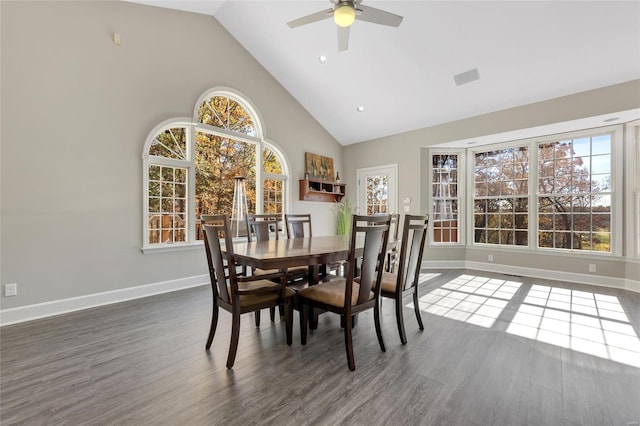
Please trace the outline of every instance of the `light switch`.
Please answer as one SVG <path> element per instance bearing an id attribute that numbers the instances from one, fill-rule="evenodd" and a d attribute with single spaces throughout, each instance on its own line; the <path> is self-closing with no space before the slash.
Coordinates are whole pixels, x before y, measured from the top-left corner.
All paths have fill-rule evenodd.
<path id="1" fill-rule="evenodd" d="M 405 204 L 409 204 L 411 203 L 411 199 L 410 197 L 406 197 L 403 199 L 403 203 Z"/>
<path id="2" fill-rule="evenodd" d="M 405 213 L 409 213 L 410 211 L 410 206 L 406 205 L 404 207 L 404 211 Z"/>

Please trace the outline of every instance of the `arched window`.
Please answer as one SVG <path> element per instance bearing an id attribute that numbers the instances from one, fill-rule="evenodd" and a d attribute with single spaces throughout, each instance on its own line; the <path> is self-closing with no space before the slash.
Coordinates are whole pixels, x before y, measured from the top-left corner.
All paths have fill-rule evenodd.
<path id="1" fill-rule="evenodd" d="M 178 118 L 166 121 L 157 126 L 148 136 L 143 154 L 144 182 L 144 224 L 143 251 L 152 251 L 157 248 L 187 246 L 202 239 L 199 217 L 204 214 L 232 214 L 235 177 L 244 176 L 249 212 L 285 214 L 287 199 L 288 166 L 284 157 L 275 144 L 264 139 L 264 133 L 259 115 L 246 98 L 228 89 L 211 89 L 201 96 L 195 106 L 193 119 Z"/>

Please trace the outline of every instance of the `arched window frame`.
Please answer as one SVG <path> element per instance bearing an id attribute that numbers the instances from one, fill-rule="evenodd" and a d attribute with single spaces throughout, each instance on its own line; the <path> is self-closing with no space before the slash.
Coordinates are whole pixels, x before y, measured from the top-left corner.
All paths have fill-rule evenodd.
<path id="1" fill-rule="evenodd" d="M 289 210 L 291 189 L 290 170 L 288 159 L 278 145 L 264 136 L 266 133 L 262 118 L 255 107 L 246 96 L 235 90 L 225 87 L 216 87 L 206 91 L 200 96 L 195 104 L 192 117 L 177 117 L 166 120 L 155 126 L 146 138 L 142 154 L 143 177 L 142 181 L 143 207 L 143 221 L 142 250 L 144 254 L 159 252 L 184 250 L 200 248 L 204 242 L 196 239 L 195 197 L 195 174 L 196 132 L 202 132 L 229 138 L 254 145 L 256 152 L 256 213 L 262 213 L 263 205 L 263 179 L 271 179 L 283 181 L 283 214 Z M 156 165 L 183 168 L 187 170 L 187 232 L 186 241 L 171 243 L 149 243 L 149 169 L 151 165 Z M 235 101 L 247 111 L 253 120 L 256 136 L 231 131 L 204 123 L 198 122 L 198 111 L 201 104 L 206 100 L 218 96 L 226 97 Z M 186 150 L 187 154 L 185 160 L 150 155 L 149 151 L 156 136 L 167 129 L 184 128 L 186 132 Z M 265 173 L 263 169 L 263 160 L 262 156 L 265 149 L 269 149 L 278 157 L 282 170 L 282 174 Z"/>

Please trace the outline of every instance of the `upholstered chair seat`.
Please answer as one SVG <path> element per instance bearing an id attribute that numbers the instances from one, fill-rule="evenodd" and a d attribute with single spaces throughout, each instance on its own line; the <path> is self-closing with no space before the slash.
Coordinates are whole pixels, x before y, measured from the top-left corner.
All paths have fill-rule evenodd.
<path id="1" fill-rule="evenodd" d="M 345 307 L 345 290 L 346 280 L 334 280 L 320 285 L 310 286 L 304 289 L 299 292 L 299 297 L 303 297 L 307 299 L 337 307 Z M 354 283 L 351 301 L 352 306 L 356 305 L 358 301 L 359 289 L 359 284 Z M 372 300 L 376 294 L 372 291 L 371 292 L 368 300 Z"/>

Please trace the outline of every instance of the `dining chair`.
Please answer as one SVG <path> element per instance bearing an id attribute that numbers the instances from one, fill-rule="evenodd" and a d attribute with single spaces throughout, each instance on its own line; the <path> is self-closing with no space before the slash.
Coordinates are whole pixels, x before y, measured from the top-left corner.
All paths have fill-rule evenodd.
<path id="1" fill-rule="evenodd" d="M 202 236 L 204 240 L 204 231 L 202 226 L 206 224 L 215 224 L 219 223 L 219 219 L 220 215 L 202 214 L 200 217 L 200 231 L 199 235 L 203 235 Z M 239 275 L 246 276 L 247 274 L 247 268 L 244 264 L 236 269 L 236 273 Z M 227 265 L 225 259 L 225 267 L 229 267 Z"/>
<path id="2" fill-rule="evenodd" d="M 226 365 L 229 370 L 233 367 L 238 347 L 240 328 L 240 316 L 245 313 L 256 312 L 261 309 L 284 305 L 285 315 L 286 341 L 289 346 L 292 342 L 292 303 L 294 292 L 286 287 L 286 277 L 284 273 L 278 272 L 273 274 L 255 277 L 242 277 L 237 275 L 235 271 L 236 264 L 228 217 L 224 215 L 217 215 L 211 217 L 203 227 L 204 241 L 213 295 L 213 311 L 210 329 L 206 344 L 206 351 L 211 347 L 218 323 L 219 307 L 232 314 L 232 328 L 230 346 Z M 227 263 L 230 267 L 226 269 L 220 241 L 224 241 Z M 273 282 L 272 279 L 279 279 L 280 283 Z"/>
<path id="3" fill-rule="evenodd" d="M 279 240 L 279 235 L 282 229 L 282 215 L 278 214 L 251 214 L 247 213 L 245 217 L 246 221 L 248 242 L 257 241 L 268 241 L 273 233 L 274 239 Z"/>
<path id="4" fill-rule="evenodd" d="M 278 214 L 245 214 L 246 221 L 248 242 L 257 241 L 268 241 L 273 234 L 275 239 L 278 240 L 282 227 L 282 215 Z M 308 268 L 303 266 L 280 270 L 266 270 L 256 269 L 252 270 L 252 275 L 257 276 L 262 276 L 280 272 L 285 273 L 287 283 L 306 277 L 308 272 Z M 256 326 L 260 326 L 260 311 L 255 311 L 255 320 Z M 270 315 L 271 321 L 275 321 L 275 308 L 270 308 Z"/>
<path id="5" fill-rule="evenodd" d="M 312 237 L 311 214 L 285 214 L 285 224 L 287 236 L 288 239 L 297 238 L 303 238 Z"/>
<path id="6" fill-rule="evenodd" d="M 428 231 L 429 215 L 405 215 L 399 258 L 396 273 L 384 272 L 381 278 L 381 297 L 395 300 L 396 319 L 399 333 L 402 344 L 407 344 L 403 312 L 403 298 L 408 295 L 412 295 L 414 309 L 420 331 L 424 330 L 419 307 L 419 300 L 418 284 L 426 236 Z M 360 278 L 356 276 L 355 281 L 359 282 Z"/>
<path id="7" fill-rule="evenodd" d="M 285 214 L 285 227 L 287 232 L 287 236 L 289 239 L 296 238 L 308 238 L 312 237 L 311 214 Z M 325 279 L 330 271 L 336 271 L 336 274 L 339 275 L 344 263 L 343 261 L 339 261 L 320 266 L 320 272 Z"/>
<path id="8" fill-rule="evenodd" d="M 355 315 L 366 310 L 373 309 L 376 333 L 381 350 L 386 351 L 381 330 L 379 305 L 380 287 L 379 283 L 383 272 L 383 266 L 386 255 L 390 219 L 388 215 L 365 216 L 353 215 L 352 220 L 346 278 L 340 278 L 308 287 L 298 292 L 298 300 L 304 309 L 300 317 L 301 337 L 301 343 L 305 346 L 307 339 L 307 324 L 312 318 L 312 307 L 338 314 L 344 320 L 345 346 L 347 356 L 348 366 L 351 371 L 355 371 L 355 361 L 353 349 L 352 328 Z M 361 279 L 359 283 L 354 282 L 354 274 L 357 258 L 361 258 L 360 275 Z M 362 251 L 358 250 L 357 242 L 363 241 Z"/>

